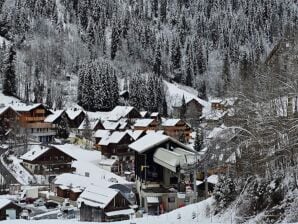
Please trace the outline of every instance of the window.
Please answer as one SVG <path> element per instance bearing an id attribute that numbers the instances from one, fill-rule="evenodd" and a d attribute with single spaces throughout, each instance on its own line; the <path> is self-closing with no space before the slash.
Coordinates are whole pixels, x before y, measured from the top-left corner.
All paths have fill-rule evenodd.
<path id="1" fill-rule="evenodd" d="M 190 200 L 190 198 L 189 197 L 185 197 L 184 202 L 189 202 Z"/>
<path id="2" fill-rule="evenodd" d="M 169 197 L 168 200 L 169 203 L 175 203 L 175 197 Z"/>

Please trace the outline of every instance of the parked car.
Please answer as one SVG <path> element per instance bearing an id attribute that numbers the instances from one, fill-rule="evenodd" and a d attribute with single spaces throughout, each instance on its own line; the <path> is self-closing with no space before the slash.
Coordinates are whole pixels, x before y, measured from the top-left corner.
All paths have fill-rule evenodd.
<path id="1" fill-rule="evenodd" d="M 20 203 L 33 204 L 35 200 L 35 199 L 30 197 L 26 197 L 26 198 L 20 200 Z"/>
<path id="2" fill-rule="evenodd" d="M 38 200 L 34 201 L 34 205 L 35 207 L 44 206 L 45 204 L 44 200 L 40 198 L 41 199 L 36 199 Z"/>
<path id="3" fill-rule="evenodd" d="M 22 211 L 20 215 L 20 219 L 30 220 L 29 219 L 29 210 L 25 209 L 23 210 Z"/>
<path id="4" fill-rule="evenodd" d="M 51 209 L 56 208 L 59 206 L 59 203 L 55 202 L 55 201 L 50 200 L 48 201 L 44 204 L 47 209 Z"/>

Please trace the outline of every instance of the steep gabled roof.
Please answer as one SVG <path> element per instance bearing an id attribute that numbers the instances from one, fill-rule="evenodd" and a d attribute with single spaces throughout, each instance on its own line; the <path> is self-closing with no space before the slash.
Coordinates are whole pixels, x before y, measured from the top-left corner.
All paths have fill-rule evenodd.
<path id="1" fill-rule="evenodd" d="M 119 192 L 119 191 L 114 189 L 102 187 L 100 186 L 88 186 L 79 197 L 78 200 L 79 203 L 83 203 L 82 202 L 87 205 L 93 207 L 97 207 L 102 209 L 106 207 L 116 196 Z"/>
<path id="2" fill-rule="evenodd" d="M 127 132 L 122 132 L 116 131 L 114 132 L 110 135 L 103 138 L 101 140 L 99 143 L 99 145 L 104 145 L 106 146 L 112 143 L 117 144 L 115 143 L 119 143 L 126 135 L 129 135 L 131 137 Z"/>
<path id="3" fill-rule="evenodd" d="M 82 110 L 76 110 L 69 109 L 65 111 L 67 112 L 66 113 L 71 121 L 72 120 L 73 120 L 77 117 L 82 113 L 84 113 L 84 111 Z"/>
<path id="4" fill-rule="evenodd" d="M 0 108 L 0 115 L 7 111 L 7 110 L 11 109 L 13 111 L 18 115 L 20 114 L 16 111 L 10 106 L 6 106 L 2 108 Z"/>
<path id="5" fill-rule="evenodd" d="M 164 120 L 162 123 L 162 126 L 167 126 L 165 127 L 172 126 L 176 126 L 177 123 L 181 121 L 181 119 L 166 119 L 168 120 Z"/>
<path id="6" fill-rule="evenodd" d="M 129 148 L 139 153 L 142 153 L 158 146 L 167 142 L 171 142 L 180 147 L 183 149 L 190 151 L 193 151 L 193 149 L 180 142 L 173 138 L 169 136 L 158 133 L 152 133 L 146 135 L 129 145 Z"/>
<path id="7" fill-rule="evenodd" d="M 134 127 L 148 127 L 153 121 L 154 123 L 154 119 L 140 119 L 136 120 L 136 121 L 134 125 Z"/>
<path id="8" fill-rule="evenodd" d="M 66 111 L 62 110 L 56 110 L 58 111 L 53 111 L 52 110 L 53 114 L 48 115 L 44 121 L 44 122 L 51 123 L 55 122 L 61 115 L 62 117 L 62 114 Z"/>
<path id="9" fill-rule="evenodd" d="M 107 118 L 111 121 L 117 121 L 121 118 L 127 117 L 130 112 L 134 110 L 135 110 L 135 108 L 131 106 L 116 106 L 110 113 L 109 118 Z"/>
<path id="10" fill-rule="evenodd" d="M 11 106 L 15 111 L 20 112 L 28 112 L 37 108 L 41 106 L 46 109 L 46 107 L 42 104 L 41 103 L 29 104 L 28 105 L 23 103 L 19 103 L 15 104 L 11 105 Z"/>

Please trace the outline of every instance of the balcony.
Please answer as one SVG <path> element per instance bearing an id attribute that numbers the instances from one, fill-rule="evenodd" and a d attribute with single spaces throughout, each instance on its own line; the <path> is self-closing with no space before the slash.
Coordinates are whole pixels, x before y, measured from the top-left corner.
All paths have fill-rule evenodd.
<path id="1" fill-rule="evenodd" d="M 44 121 L 45 117 L 22 117 L 21 120 L 23 122 L 33 122 L 40 121 Z"/>
<path id="2" fill-rule="evenodd" d="M 36 122 L 38 123 L 27 123 L 22 127 L 27 128 L 53 128 L 54 126 L 50 123 Z"/>
<path id="3" fill-rule="evenodd" d="M 30 133 L 28 134 L 35 137 L 44 136 L 55 136 L 56 134 L 56 132 L 51 130 L 52 131 L 42 132 L 36 132 Z"/>

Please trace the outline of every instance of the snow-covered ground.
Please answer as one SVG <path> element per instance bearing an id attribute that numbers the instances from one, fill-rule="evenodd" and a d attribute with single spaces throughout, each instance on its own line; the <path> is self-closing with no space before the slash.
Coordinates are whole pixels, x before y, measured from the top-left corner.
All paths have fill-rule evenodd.
<path id="1" fill-rule="evenodd" d="M 211 216 L 212 204 L 214 203 L 214 199 L 210 198 L 200 202 L 196 204 L 190 205 L 159 216 L 145 216 L 142 218 L 132 218 L 132 220 L 121 221 L 112 223 L 117 224 L 129 224 L 133 223 L 138 224 L 154 224 L 158 223 L 171 224 L 187 224 L 202 223 L 206 224 L 213 223 L 231 223 L 231 217 L 229 213 L 226 214 L 220 217 L 218 216 Z M 1 222 L 4 224 L 19 224 L 23 223 L 46 224 L 72 224 L 76 223 L 81 224 L 90 224 L 90 222 L 81 222 L 77 220 L 41 220 L 35 221 L 11 220 Z"/>
<path id="2" fill-rule="evenodd" d="M 23 161 L 12 155 L 11 155 L 7 158 L 13 162 L 10 164 L 5 164 L 5 163 L 2 155 L 1 157 L 1 161 L 2 163 L 10 172 L 16 179 L 19 183 L 23 185 L 28 185 L 32 180 L 33 182 L 34 178 L 20 163 Z"/>

